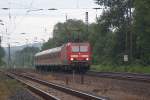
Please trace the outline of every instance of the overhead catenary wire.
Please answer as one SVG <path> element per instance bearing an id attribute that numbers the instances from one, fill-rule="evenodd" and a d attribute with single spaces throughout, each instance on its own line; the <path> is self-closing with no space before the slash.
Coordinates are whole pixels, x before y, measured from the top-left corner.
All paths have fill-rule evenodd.
<path id="1" fill-rule="evenodd" d="M 29 13 L 28 10 L 30 10 L 33 4 L 34 0 L 32 0 L 30 4 L 30 6 L 26 12 L 24 16 L 25 17 L 22 17 L 18 23 L 17 24 L 17 25 L 16 24 L 14 29 L 13 32 L 15 31 L 17 26 L 18 25 L 18 27 L 21 23 Z"/>
<path id="2" fill-rule="evenodd" d="M 90 10 L 88 9 L 93 10 L 95 9 L 91 8 L 86 7 L 88 8 L 85 7 L 85 8 L 79 6 L 79 0 L 77 0 L 76 7 L 70 8 L 72 7 L 64 8 L 60 8 L 62 7 L 54 8 L 56 7 L 52 8 L 37 8 L 33 7 L 34 2 L 33 1 L 33 0 L 32 1 L 29 6 L 29 7 L 25 5 L 19 4 L 19 3 L 15 5 L 19 5 L 22 7 L 18 7 L 20 6 L 13 8 L 15 7 L 12 7 L 8 8 L 10 11 L 21 10 L 25 10 L 26 13 L 25 14 L 21 19 L 20 17 L 20 20 L 16 22 L 17 21 L 14 21 L 14 27 L 12 31 L 9 33 L 14 33 L 17 29 L 19 25 L 20 27 L 20 25 L 24 20 L 27 16 L 28 17 L 29 14 L 32 13 L 32 16 L 34 14 L 35 16 L 35 13 L 30 12 L 33 11 L 40 10 L 44 10 L 43 11 L 42 13 L 47 10 L 47 11 L 52 10 L 56 10 L 54 9 L 61 10 L 66 10 L 66 12 L 61 14 L 65 15 L 67 11 L 67 14 L 71 14 L 75 15 L 75 13 L 73 12 L 68 13 L 67 10 Z M 15 15 L 12 15 L 12 11 L 11 14 L 11 19 L 14 18 L 13 20 L 15 20 L 17 19 Z M 15 4 L 15 2 L 10 2 L 10 4 Z M 1 10 L 5 8 L 6 9 L 7 9 L 7 7 L 5 7 L 3 8 L 1 8 Z M 85 13 L 81 14 L 84 15 L 84 14 Z M 42 15 L 44 14 L 40 14 Z M 69 16 L 70 18 L 70 15 Z"/>
<path id="3" fill-rule="evenodd" d="M 8 2 L 9 6 L 8 7 L 3 7 L 3 8 L 1 8 L 1 10 L 9 10 L 8 17 L 10 19 L 8 20 L 8 25 L 6 26 L 7 27 L 7 31 L 8 31 L 8 28 L 10 30 L 10 26 L 12 28 L 12 30 L 8 32 L 6 32 L 7 33 L 7 36 L 6 35 L 7 43 L 5 44 L 10 43 L 10 38 L 9 35 L 12 35 L 10 33 L 13 33 L 16 30 L 17 26 L 19 26 L 26 16 L 28 15 L 29 12 L 26 11 L 25 15 L 20 19 L 20 21 L 16 24 L 15 22 L 17 22 L 15 21 L 16 20 L 16 15 L 13 20 L 14 20 L 14 23 L 13 24 L 14 24 L 14 27 L 13 28 L 11 26 L 12 26 L 11 20 L 12 21 L 13 15 L 12 15 L 11 10 L 14 10 L 14 8 L 11 7 L 11 2 L 10 1 Z M 34 0 L 32 0 L 28 9 L 29 10 L 32 9 L 33 2 Z M 24 8 L 22 10 L 26 9 Z M 27 9 L 27 8 L 26 8 Z M 9 25 L 9 26 L 8 25 Z"/>

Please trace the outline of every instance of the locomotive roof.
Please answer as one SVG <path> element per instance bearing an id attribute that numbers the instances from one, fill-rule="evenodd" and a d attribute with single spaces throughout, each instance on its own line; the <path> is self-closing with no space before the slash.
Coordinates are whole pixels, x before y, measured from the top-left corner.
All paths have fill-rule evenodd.
<path id="1" fill-rule="evenodd" d="M 52 53 L 61 51 L 61 47 L 57 47 L 55 48 L 54 48 L 42 51 L 38 53 L 37 52 L 35 56 L 39 56 Z"/>
<path id="2" fill-rule="evenodd" d="M 62 46 L 58 47 L 46 50 L 40 52 L 35 54 L 35 56 L 39 56 L 48 54 L 61 51 Z M 66 43 L 69 44 L 74 45 L 77 44 L 81 44 L 79 45 L 83 44 L 87 44 L 86 45 L 90 43 L 86 42 L 84 43 Z"/>

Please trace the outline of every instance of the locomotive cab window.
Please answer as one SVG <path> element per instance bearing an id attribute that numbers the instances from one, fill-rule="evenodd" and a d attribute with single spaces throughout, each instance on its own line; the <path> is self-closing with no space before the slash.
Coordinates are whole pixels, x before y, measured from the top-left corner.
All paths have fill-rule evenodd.
<path id="1" fill-rule="evenodd" d="M 88 52 L 88 46 L 72 46 L 72 52 Z"/>
<path id="2" fill-rule="evenodd" d="M 88 52 L 88 46 L 80 46 L 80 52 Z"/>
<path id="3" fill-rule="evenodd" d="M 79 52 L 79 46 L 72 46 L 72 52 Z"/>

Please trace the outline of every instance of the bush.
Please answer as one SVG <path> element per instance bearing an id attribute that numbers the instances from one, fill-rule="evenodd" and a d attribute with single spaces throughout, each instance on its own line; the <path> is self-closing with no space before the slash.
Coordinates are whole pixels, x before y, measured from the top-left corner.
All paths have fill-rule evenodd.
<path id="1" fill-rule="evenodd" d="M 103 72 L 124 72 L 139 73 L 150 73 L 150 66 L 135 65 L 122 66 L 124 65 L 120 66 L 106 65 L 93 65 L 92 67 L 91 65 L 91 69 L 92 71 Z"/>

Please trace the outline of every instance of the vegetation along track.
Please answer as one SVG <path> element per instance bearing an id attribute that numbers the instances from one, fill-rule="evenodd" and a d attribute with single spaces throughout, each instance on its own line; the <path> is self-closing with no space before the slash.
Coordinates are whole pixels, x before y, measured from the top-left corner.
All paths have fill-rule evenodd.
<path id="1" fill-rule="evenodd" d="M 39 88 L 38 88 L 35 86 L 30 84 L 21 78 L 16 76 L 16 75 L 13 74 L 8 72 L 4 72 L 4 74 L 14 79 L 15 79 L 20 82 L 27 86 L 28 89 L 39 96 L 40 97 L 41 97 L 46 100 L 60 100 L 60 99 L 52 95 L 51 95 L 48 93 Z M 2 72 L 2 71 L 1 70 L 1 72 Z"/>
<path id="2" fill-rule="evenodd" d="M 73 89 L 68 87 L 56 84 L 53 84 L 55 83 L 45 81 L 38 78 L 34 78 L 30 76 L 21 74 L 14 72 L 10 72 L 16 75 L 17 76 L 28 79 L 43 85 L 47 86 L 51 88 L 53 88 L 66 93 L 69 94 L 70 94 L 74 96 L 79 97 L 86 100 L 108 100 L 108 98 L 106 98 L 98 96 L 91 94 L 76 90 Z"/>
<path id="3" fill-rule="evenodd" d="M 97 77 L 111 78 L 116 79 L 120 79 L 123 80 L 121 79 L 125 80 L 123 79 L 134 81 L 142 82 L 146 82 L 150 83 L 150 74 L 144 74 L 132 73 L 128 73 L 114 72 L 99 72 L 89 71 L 89 73 L 88 71 L 86 75 Z"/>

